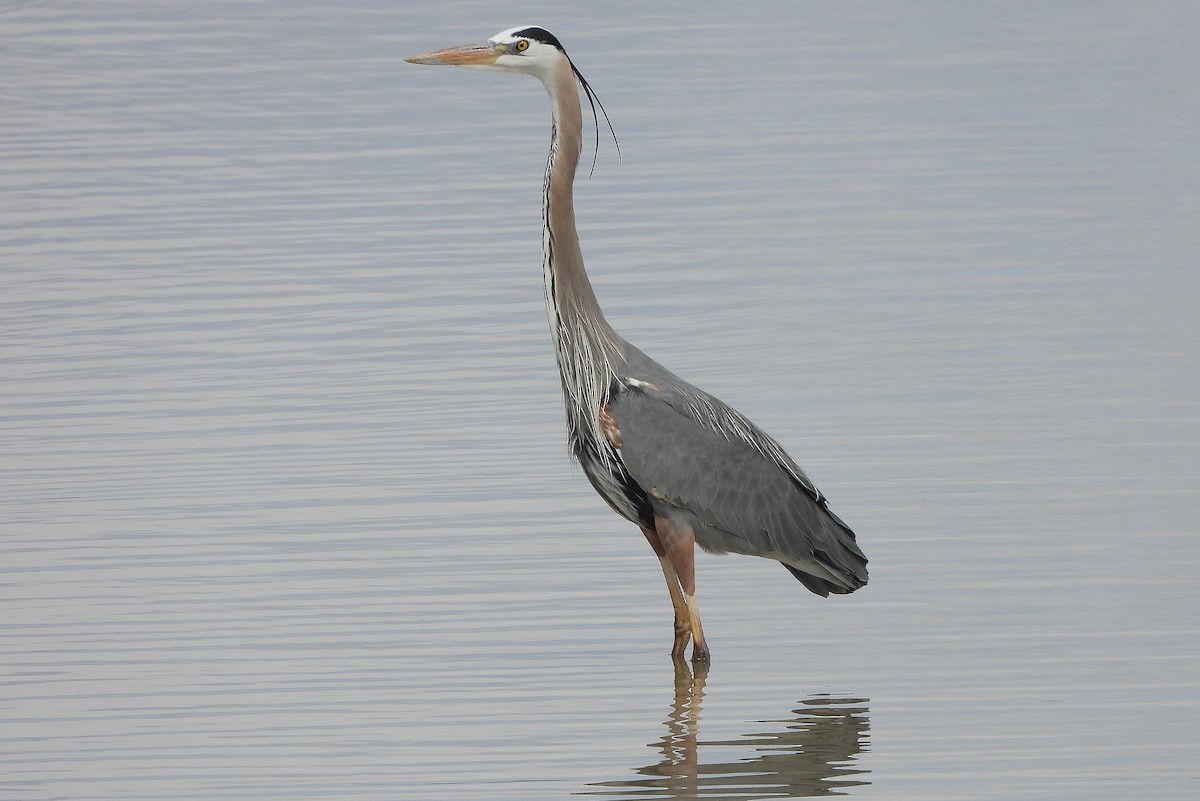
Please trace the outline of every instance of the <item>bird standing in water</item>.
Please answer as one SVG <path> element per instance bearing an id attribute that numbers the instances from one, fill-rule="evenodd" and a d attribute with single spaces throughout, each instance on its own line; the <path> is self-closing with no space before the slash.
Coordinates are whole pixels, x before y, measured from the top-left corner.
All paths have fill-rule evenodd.
<path id="1" fill-rule="evenodd" d="M 866 560 L 851 529 L 828 508 L 826 498 L 776 441 L 727 404 L 680 379 L 619 336 L 605 319 L 584 268 L 573 210 L 573 184 L 582 147 L 582 113 L 578 86 L 582 86 L 595 112 L 594 94 L 555 36 L 537 26 L 519 26 L 502 32 L 481 43 L 445 49 L 408 58 L 411 63 L 458 66 L 532 75 L 541 81 L 549 94 L 554 127 L 544 184 L 544 275 L 547 312 L 564 395 L 570 449 L 596 491 L 618 514 L 638 525 L 659 559 L 674 608 L 673 657 L 682 658 L 691 640 L 693 661 L 707 662 L 710 657 L 696 601 L 694 545 L 710 552 L 760 556 L 781 562 L 807 589 L 821 596 L 850 593 L 867 584 Z"/>

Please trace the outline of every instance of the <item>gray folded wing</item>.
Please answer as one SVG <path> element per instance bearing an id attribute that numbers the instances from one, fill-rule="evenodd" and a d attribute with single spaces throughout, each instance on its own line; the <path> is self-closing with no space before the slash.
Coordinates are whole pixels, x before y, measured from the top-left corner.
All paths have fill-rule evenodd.
<path id="1" fill-rule="evenodd" d="M 819 594 L 851 592 L 867 582 L 866 561 L 849 528 L 828 509 L 824 498 L 775 441 L 723 402 L 667 374 L 656 383 L 632 379 L 614 382 L 607 408 L 618 426 L 621 443 L 619 454 L 630 476 L 640 485 L 658 511 L 683 518 L 692 523 L 698 545 L 707 550 L 761 556 L 781 561 L 811 590 Z"/>

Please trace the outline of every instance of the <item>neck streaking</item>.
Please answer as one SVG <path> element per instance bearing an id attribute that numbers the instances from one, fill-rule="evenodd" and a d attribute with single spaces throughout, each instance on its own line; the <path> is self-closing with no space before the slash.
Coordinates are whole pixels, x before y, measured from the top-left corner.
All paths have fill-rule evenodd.
<path id="1" fill-rule="evenodd" d="M 607 463 L 610 453 L 600 425 L 599 411 L 623 355 L 622 341 L 605 319 L 584 268 L 573 209 L 573 183 L 582 145 L 582 114 L 575 78 L 569 66 L 545 83 L 552 103 L 554 128 L 544 187 L 544 271 L 547 312 L 562 383 L 572 449 L 582 457 L 581 449 L 592 451 Z"/>

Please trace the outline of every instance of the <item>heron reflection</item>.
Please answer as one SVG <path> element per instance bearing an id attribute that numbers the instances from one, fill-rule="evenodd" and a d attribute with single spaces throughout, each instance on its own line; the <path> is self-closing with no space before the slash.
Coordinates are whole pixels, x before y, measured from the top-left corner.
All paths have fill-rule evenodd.
<path id="1" fill-rule="evenodd" d="M 694 676 L 682 659 L 675 662 L 675 695 L 665 724 L 666 732 L 652 747 L 660 753 L 659 761 L 634 769 L 639 778 L 596 783 L 580 794 L 615 799 L 690 799 L 719 798 L 725 801 L 747 801 L 751 799 L 809 797 L 844 794 L 850 788 L 867 784 L 866 770 L 857 765 L 857 755 L 866 749 L 869 728 L 868 699 L 821 694 L 801 700 L 786 719 L 758 721 L 763 728 L 730 740 L 703 740 L 698 735 L 708 666 L 697 662 Z M 745 753 L 740 758 L 730 759 L 731 748 Z"/>

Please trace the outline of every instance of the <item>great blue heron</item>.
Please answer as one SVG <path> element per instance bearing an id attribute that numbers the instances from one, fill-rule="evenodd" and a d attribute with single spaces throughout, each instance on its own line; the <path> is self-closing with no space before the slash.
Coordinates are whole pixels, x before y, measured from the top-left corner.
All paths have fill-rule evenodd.
<path id="1" fill-rule="evenodd" d="M 849 593 L 867 584 L 866 558 L 856 543 L 853 531 L 828 508 L 826 498 L 776 441 L 731 407 L 676 376 L 619 336 L 604 317 L 584 268 L 573 210 L 573 183 L 582 148 L 582 113 L 577 80 L 592 102 L 592 90 L 555 36 L 538 26 L 518 26 L 497 34 L 484 42 L 426 53 L 406 59 L 417 64 L 450 65 L 533 75 L 545 85 L 552 106 L 552 141 L 544 180 L 543 235 L 546 304 L 565 402 L 569 445 L 593 487 L 618 514 L 638 525 L 660 561 L 674 609 L 673 657 L 682 658 L 691 639 L 693 661 L 710 660 L 695 597 L 694 544 L 709 552 L 759 556 L 780 561 L 807 589 L 821 596 Z"/>

